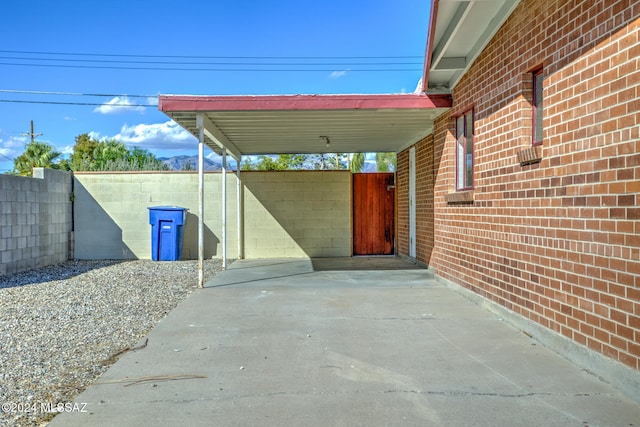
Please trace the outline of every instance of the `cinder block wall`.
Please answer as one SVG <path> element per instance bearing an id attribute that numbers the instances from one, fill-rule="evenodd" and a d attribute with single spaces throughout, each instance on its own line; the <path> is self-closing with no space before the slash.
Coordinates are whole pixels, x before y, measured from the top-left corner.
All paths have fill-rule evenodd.
<path id="1" fill-rule="evenodd" d="M 188 208 L 187 223 L 184 227 L 183 259 L 196 259 L 198 247 L 197 225 L 198 221 L 198 173 L 128 172 L 88 173 L 74 173 L 75 259 L 151 259 L 151 230 L 148 207 L 172 205 Z M 221 256 L 221 173 L 205 173 L 205 257 Z M 236 180 L 228 173 L 227 180 L 228 255 L 237 255 L 236 210 Z"/>
<path id="2" fill-rule="evenodd" d="M 439 276 L 459 284 L 579 344 L 636 370 L 640 369 L 640 150 L 640 63 L 640 8 L 636 2 L 622 1 L 594 2 L 523 0 L 455 88 L 452 112 L 436 120 L 432 161 L 424 157 L 417 168 L 433 168 L 434 201 L 433 228 L 435 240 L 432 253 L 419 254 L 418 258 L 432 267 Z M 453 117 L 472 106 L 474 113 L 474 187 L 472 204 L 447 204 L 446 195 L 455 192 L 455 126 Z M 521 167 L 517 153 L 531 146 L 531 70 L 544 65 L 544 137 L 541 162 Z M 399 191 L 406 193 L 408 150 L 399 155 Z M 407 250 L 406 234 L 400 233 L 402 252 Z M 429 212 L 418 212 L 418 216 L 429 222 Z M 416 150 L 430 152 L 421 141 Z M 406 217 L 408 222 L 408 208 L 398 209 Z M 418 239 L 429 238 L 419 232 Z"/>
<path id="3" fill-rule="evenodd" d="M 318 171 L 272 172 L 248 172 L 241 172 L 243 187 L 245 257 L 349 256 L 351 252 L 350 209 L 350 193 L 351 177 L 348 172 Z M 151 257 L 151 235 L 147 208 L 151 206 L 176 205 L 188 208 L 189 212 L 185 233 L 183 259 L 197 259 L 198 173 L 75 173 L 75 259 L 119 259 L 136 258 L 147 259 Z M 205 173 L 205 257 L 222 257 L 221 173 Z M 235 174 L 227 174 L 227 256 L 234 259 L 238 253 L 236 200 L 237 182 Z"/>
<path id="4" fill-rule="evenodd" d="M 284 171 L 280 172 L 248 172 L 243 175 L 242 180 L 245 186 L 245 230 L 246 254 L 248 258 L 309 256 L 314 257 L 332 257 L 351 256 L 352 248 L 351 217 L 351 173 L 344 171 Z"/>
<path id="5" fill-rule="evenodd" d="M 8 274 L 62 262 L 68 260 L 71 225 L 71 173 L 49 169 L 35 168 L 33 178 L 0 175 L 0 275 Z"/>

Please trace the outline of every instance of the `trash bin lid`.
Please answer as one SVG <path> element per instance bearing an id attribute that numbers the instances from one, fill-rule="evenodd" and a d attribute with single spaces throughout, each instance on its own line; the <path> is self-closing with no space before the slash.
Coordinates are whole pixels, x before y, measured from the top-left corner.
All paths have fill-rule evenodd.
<path id="1" fill-rule="evenodd" d="M 152 207 L 148 207 L 149 210 L 153 210 L 174 211 L 182 210 L 183 211 L 188 210 L 188 208 L 186 208 L 178 206 L 154 206 Z"/>

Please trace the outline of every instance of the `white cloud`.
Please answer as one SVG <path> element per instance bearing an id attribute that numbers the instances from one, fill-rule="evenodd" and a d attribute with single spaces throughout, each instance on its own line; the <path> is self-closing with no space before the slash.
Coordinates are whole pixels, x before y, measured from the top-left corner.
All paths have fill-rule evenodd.
<path id="1" fill-rule="evenodd" d="M 57 147 L 57 150 L 61 152 L 64 155 L 70 155 L 72 154 L 74 150 L 74 146 L 66 145 L 68 146 L 61 147 Z"/>
<path id="2" fill-rule="evenodd" d="M 126 96 L 117 96 L 106 103 L 94 109 L 93 111 L 102 114 L 120 114 L 133 111 L 143 113 L 147 107 L 141 105 L 157 105 L 157 98 L 153 97 L 143 98 L 133 101 Z"/>
<path id="3" fill-rule="evenodd" d="M 140 124 L 131 126 L 125 125 L 122 127 L 120 133 L 112 137 L 128 146 L 137 146 L 154 151 L 155 150 L 176 150 L 185 149 L 192 150 L 197 149 L 197 139 L 173 121 L 171 120 L 163 123 L 149 124 Z"/>
<path id="4" fill-rule="evenodd" d="M 90 131 L 88 134 L 89 138 L 97 140 L 108 139 L 108 137 L 101 137 L 99 133 L 99 132 Z"/>
<path id="5" fill-rule="evenodd" d="M 347 69 L 348 70 L 337 71 L 333 71 L 328 77 L 332 79 L 337 79 L 343 77 L 347 74 L 349 70 Z"/>
<path id="6" fill-rule="evenodd" d="M 66 121 L 73 121 L 77 120 L 76 118 L 69 116 L 65 116 L 63 119 Z"/>
<path id="7" fill-rule="evenodd" d="M 24 152 L 26 143 L 28 138 L 20 136 L 21 137 L 10 137 L 6 139 L 0 137 L 0 161 L 8 161 L 9 159 L 13 159 L 17 157 Z"/>

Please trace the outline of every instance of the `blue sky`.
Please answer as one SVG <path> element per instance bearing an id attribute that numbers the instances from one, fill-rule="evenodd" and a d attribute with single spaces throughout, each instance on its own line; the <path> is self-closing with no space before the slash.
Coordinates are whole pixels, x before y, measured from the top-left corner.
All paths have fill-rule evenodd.
<path id="1" fill-rule="evenodd" d="M 147 148 L 159 157 L 197 153 L 196 141 L 154 107 L 141 107 L 137 105 L 154 105 L 158 94 L 226 95 L 376 93 L 414 92 L 420 78 L 428 24 L 429 0 L 362 0 L 311 2 L 295 0 L 249 1 L 153 1 L 34 0 L 4 2 L 0 21 L 0 174 L 13 168 L 11 160 L 23 152 L 30 121 L 34 121 L 37 140 L 50 143 L 63 153 L 69 153 L 77 135 L 88 132 L 98 138 L 116 138 L 131 147 Z M 96 105 L 69 105 L 75 103 Z"/>

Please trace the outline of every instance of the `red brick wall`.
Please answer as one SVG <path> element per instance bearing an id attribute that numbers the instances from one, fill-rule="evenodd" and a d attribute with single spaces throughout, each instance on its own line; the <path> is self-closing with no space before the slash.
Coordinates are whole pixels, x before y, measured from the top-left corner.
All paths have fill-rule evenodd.
<path id="1" fill-rule="evenodd" d="M 430 259 L 434 244 L 433 224 L 434 204 L 433 153 L 434 141 L 432 134 L 415 144 L 416 153 L 416 258 L 424 261 Z M 396 184 L 398 197 L 398 252 L 402 254 L 409 254 L 409 149 L 398 154 L 397 161 L 397 180 Z"/>
<path id="2" fill-rule="evenodd" d="M 397 222 L 397 230 L 396 234 L 397 244 L 397 252 L 400 254 L 409 254 L 409 194 L 408 190 L 409 180 L 409 149 L 398 153 L 396 163 L 396 186 L 397 208 L 396 212 Z"/>
<path id="3" fill-rule="evenodd" d="M 428 140 L 416 144 L 426 154 L 418 159 L 418 170 L 434 168 L 424 173 L 424 180 L 433 179 L 434 200 L 425 200 L 425 211 L 418 212 L 418 222 L 434 224 L 420 228 L 417 237 L 428 245 L 433 238 L 433 252 L 424 249 L 417 258 L 431 265 L 438 274 L 594 350 L 640 370 L 640 127 L 640 4 L 636 1 L 607 1 L 523 0 L 455 88 L 453 114 L 440 117 L 435 124 L 433 149 L 421 148 Z M 472 105 L 474 109 L 474 188 L 472 204 L 447 204 L 446 195 L 455 192 L 455 147 L 453 115 Z M 544 138 L 541 162 L 521 167 L 516 154 L 531 145 L 531 70 L 544 65 Z M 408 150 L 399 155 L 399 215 L 403 214 L 402 179 L 408 160 Z M 400 240 L 400 252 L 405 253 L 408 245 Z M 405 219 L 399 216 L 400 227 L 409 222 Z M 432 218 L 428 206 L 434 205 Z"/>

